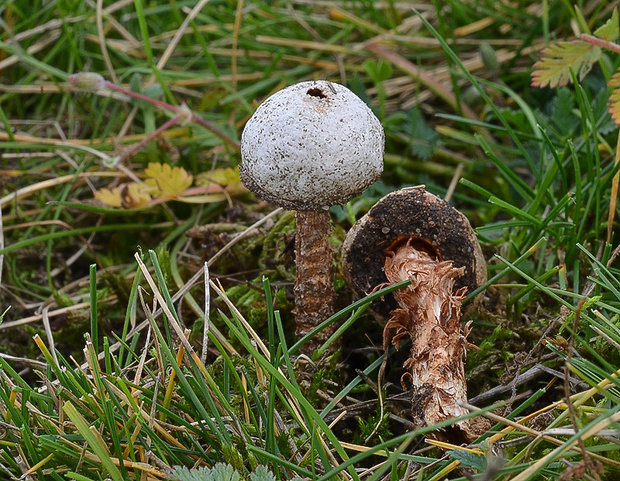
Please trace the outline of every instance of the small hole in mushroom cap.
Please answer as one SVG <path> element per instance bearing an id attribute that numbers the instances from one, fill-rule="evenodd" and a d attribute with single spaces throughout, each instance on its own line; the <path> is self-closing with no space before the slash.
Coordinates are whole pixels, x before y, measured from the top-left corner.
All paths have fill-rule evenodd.
<path id="1" fill-rule="evenodd" d="M 311 88 L 307 90 L 307 95 L 314 96 L 312 97 L 317 97 L 322 99 L 327 97 L 320 88 Z"/>

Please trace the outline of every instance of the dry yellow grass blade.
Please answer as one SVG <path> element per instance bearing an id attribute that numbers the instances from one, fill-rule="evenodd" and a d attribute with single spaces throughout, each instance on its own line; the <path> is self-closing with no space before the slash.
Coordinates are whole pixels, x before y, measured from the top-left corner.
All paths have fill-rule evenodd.
<path id="1" fill-rule="evenodd" d="M 619 187 L 620 181 L 620 172 L 617 172 L 613 177 L 611 190 L 610 197 L 610 202 L 608 214 L 607 240 L 606 238 L 607 243 L 611 244 L 612 240 L 611 238 L 613 229 L 613 223 L 615 215 Z M 620 135 L 618 138 L 616 149 L 614 156 L 614 167 L 620 162 Z"/>
<path id="2" fill-rule="evenodd" d="M 515 477 L 512 481 L 527 481 L 540 468 L 552 460 L 557 458 L 567 451 L 573 448 L 579 443 L 579 439 L 576 439 L 568 443 L 563 443 L 551 452 L 539 459 L 525 470 Z M 596 435 L 602 430 L 619 421 L 620 421 L 620 412 L 617 412 L 611 416 L 602 420 L 589 428 L 588 430 L 584 431 L 580 437 L 582 442 Z M 589 453 L 590 457 L 607 464 L 612 464 L 617 467 L 620 467 L 620 463 L 606 457 Z"/>
<path id="3" fill-rule="evenodd" d="M 79 149 L 83 150 L 85 147 L 93 145 L 112 145 L 118 140 L 114 138 L 98 139 L 100 138 L 90 139 L 73 139 L 69 141 L 65 141 L 58 139 L 52 139 L 20 134 L 9 134 L 5 132 L 0 132 L 0 141 L 12 141 L 27 143 L 59 146 Z M 165 133 L 165 137 L 170 138 L 177 138 L 186 136 L 189 131 L 185 128 L 169 129 Z M 133 135 L 127 135 L 123 137 L 123 142 L 136 142 L 145 138 L 147 134 L 135 134 Z M 39 93 L 26 89 L 24 93 L 28 94 Z M 32 90 L 37 90 L 37 87 L 32 87 Z M 97 155 L 101 156 L 103 154 L 99 153 Z"/>
<path id="4" fill-rule="evenodd" d="M 29 196 L 38 191 L 46 189 L 55 186 L 70 182 L 75 182 L 76 180 L 98 177 L 107 177 L 111 178 L 118 177 L 124 177 L 125 174 L 118 172 L 88 172 L 84 173 L 67 175 L 47 180 L 21 188 L 16 191 L 6 195 L 0 199 L 0 207 L 3 207 L 15 201 Z"/>
<path id="5" fill-rule="evenodd" d="M 42 314 L 38 314 L 20 319 L 15 321 L 5 321 L 0 324 L 0 330 L 3 330 L 22 325 L 33 323 L 42 320 Z M 66 314 L 73 311 L 79 312 L 90 306 L 90 301 L 79 303 L 66 307 L 47 312 L 48 318 L 54 317 Z M 101 303 L 110 303 L 116 301 L 116 296 L 110 296 L 97 302 Z"/>
<path id="6" fill-rule="evenodd" d="M 297 39 L 292 40 L 279 37 L 265 36 L 263 35 L 259 35 L 255 38 L 257 42 L 273 45 L 302 48 L 313 51 L 322 51 L 340 54 L 353 54 L 356 52 L 349 47 L 339 45 L 313 41 L 308 41 Z"/>

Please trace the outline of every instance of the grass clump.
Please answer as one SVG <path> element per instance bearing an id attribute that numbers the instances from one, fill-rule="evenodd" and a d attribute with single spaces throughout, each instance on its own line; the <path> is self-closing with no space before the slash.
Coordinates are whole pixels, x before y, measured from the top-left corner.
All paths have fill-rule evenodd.
<path id="1" fill-rule="evenodd" d="M 99 2 L 14 2 L 0 6 L 0 150 L 2 166 L 0 270 L 0 479 L 175 479 L 230 479 L 471 479 L 616 479 L 618 471 L 620 270 L 617 259 L 617 142 L 614 11 L 606 2 L 590 2 L 581 9 L 561 2 L 490 4 L 478 1 L 416 4 L 416 10 L 397 2 Z M 331 209 L 336 249 L 350 226 L 382 196 L 404 185 L 423 184 L 464 212 L 476 227 L 490 265 L 482 309 L 474 315 L 468 366 L 471 417 L 483 415 L 496 425 L 469 447 L 426 442 L 423 435 L 444 425 L 413 429 L 409 420 L 407 391 L 400 386 L 401 353 L 390 352 L 384 383 L 376 383 L 382 360 L 381 331 L 367 307 L 397 285 L 354 302 L 341 277 L 337 277 L 339 312 L 324 323 L 341 322 L 342 350 L 332 357 L 298 357 L 301 341 L 292 336 L 292 214 L 273 209 L 252 197 L 237 180 L 238 140 L 244 124 L 262 100 L 286 85 L 315 77 L 345 83 L 375 110 L 386 130 L 385 174 L 380 182 L 346 206 Z M 569 25 L 607 42 L 587 75 L 565 62 L 561 77 L 573 80 L 554 89 L 531 87 L 533 66 L 553 38 L 573 41 Z"/>

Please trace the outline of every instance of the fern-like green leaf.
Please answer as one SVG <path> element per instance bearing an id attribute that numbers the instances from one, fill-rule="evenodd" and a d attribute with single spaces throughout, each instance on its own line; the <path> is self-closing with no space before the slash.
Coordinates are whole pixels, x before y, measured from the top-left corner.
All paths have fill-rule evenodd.
<path id="1" fill-rule="evenodd" d="M 264 466 L 257 466 L 256 470 L 250 476 L 250 481 L 276 481 L 275 476 Z"/>
<path id="2" fill-rule="evenodd" d="M 184 466 L 178 466 L 173 469 L 169 478 L 176 481 L 240 481 L 241 477 L 234 469 L 231 465 L 219 463 L 210 468 L 206 467 L 191 469 L 191 470 Z"/>
<path id="3" fill-rule="evenodd" d="M 469 469 L 474 469 L 480 472 L 486 471 L 487 465 L 487 461 L 485 456 L 471 452 L 466 451 L 462 450 L 450 450 L 447 454 L 452 458 L 460 461 L 461 467 Z"/>
<path id="4" fill-rule="evenodd" d="M 616 124 L 620 125 L 620 70 L 618 70 L 611 78 L 608 84 L 611 92 L 609 99 L 609 111 Z"/>
<path id="5" fill-rule="evenodd" d="M 612 17 L 602 26 L 595 31 L 594 34 L 597 37 L 608 41 L 613 42 L 620 36 L 620 27 L 618 15 L 618 10 L 616 7 L 613 12 Z"/>
<path id="6" fill-rule="evenodd" d="M 601 49 L 588 42 L 580 40 L 567 42 L 559 42 L 550 46 L 543 50 L 541 59 L 534 66 L 535 69 L 532 74 L 532 86 L 544 87 L 548 86 L 552 88 L 564 86 L 568 84 L 571 80 L 571 69 L 575 73 L 580 82 L 591 69 L 593 64 L 601 58 Z"/>
<path id="7" fill-rule="evenodd" d="M 439 145 L 439 135 L 433 128 L 428 126 L 419 108 L 416 107 L 410 111 L 404 124 L 405 131 L 409 134 L 412 143 L 411 148 L 412 154 L 423 160 L 425 160 L 431 157 L 435 148 Z"/>
<path id="8" fill-rule="evenodd" d="M 240 475 L 230 464 L 219 463 L 211 467 L 206 467 L 190 469 L 184 466 L 177 466 L 171 469 L 167 478 L 173 481 L 243 481 Z M 274 474 L 269 471 L 267 467 L 260 465 L 249 477 L 249 481 L 276 481 Z M 304 480 L 296 475 L 291 481 L 302 481 Z"/>

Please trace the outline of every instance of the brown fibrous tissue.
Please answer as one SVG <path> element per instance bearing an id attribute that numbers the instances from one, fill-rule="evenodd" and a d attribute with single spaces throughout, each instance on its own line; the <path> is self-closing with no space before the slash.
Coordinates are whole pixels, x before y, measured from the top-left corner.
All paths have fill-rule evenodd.
<path id="1" fill-rule="evenodd" d="M 470 413 L 460 402 L 467 402 L 467 389 L 464 366 L 468 344 L 466 338 L 469 331 L 469 323 L 460 331 L 461 307 L 467 288 L 463 287 L 454 292 L 454 280 L 464 274 L 464 267 L 454 267 L 453 262 L 440 260 L 430 244 L 425 247 L 419 238 L 388 248 L 384 264 L 385 274 L 391 284 L 411 279 L 411 285 L 394 293 L 400 308 L 391 311 L 391 317 L 384 328 L 383 341 L 386 351 L 392 344 L 398 349 L 403 340 L 410 338 L 412 343 L 410 355 L 403 365 L 407 372 L 400 378 L 404 389 L 408 387 L 412 393 L 411 404 L 414 424 L 418 427 L 427 426 Z M 449 427 L 430 433 L 428 437 L 455 444 L 470 443 L 491 427 L 488 422 L 480 417 L 460 421 Z"/>

